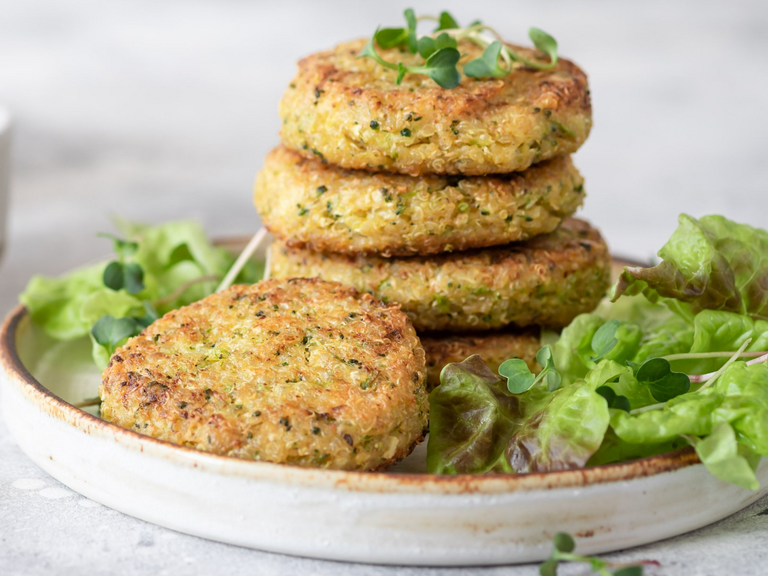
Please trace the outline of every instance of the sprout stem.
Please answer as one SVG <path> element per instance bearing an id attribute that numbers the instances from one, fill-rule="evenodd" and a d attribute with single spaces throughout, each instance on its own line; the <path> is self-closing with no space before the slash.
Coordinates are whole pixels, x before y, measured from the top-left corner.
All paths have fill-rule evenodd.
<path id="1" fill-rule="evenodd" d="M 734 354 L 731 350 L 727 352 L 714 352 L 692 353 L 684 353 L 661 356 L 668 361 L 695 359 L 720 358 L 720 357 L 729 358 Z M 756 357 L 768 354 L 768 351 L 753 351 L 749 352 L 745 351 L 741 353 L 741 357 Z"/>
<path id="2" fill-rule="evenodd" d="M 703 382 L 705 383 L 697 390 L 699 391 L 703 390 L 711 386 L 724 371 L 734 362 L 738 359 L 741 354 L 751 342 L 753 339 L 747 339 L 742 345 L 724 365 L 716 372 L 702 375 L 692 375 L 688 377 L 692 383 Z"/>
<path id="3" fill-rule="evenodd" d="M 181 285 L 174 291 L 168 295 L 155 301 L 154 303 L 155 307 L 160 307 L 173 301 L 182 295 L 190 287 L 199 283 L 216 281 L 219 277 L 216 275 L 206 275 L 190 280 Z"/>
<path id="4" fill-rule="evenodd" d="M 73 406 L 80 408 L 88 407 L 98 405 L 101 403 L 100 397 L 93 397 L 95 398 L 90 398 L 77 403 L 74 403 Z"/>
<path id="5" fill-rule="evenodd" d="M 262 227 L 253 237 L 230 269 L 227 274 L 217 288 L 216 292 L 222 291 L 230 286 L 247 262 L 258 248 L 266 236 L 267 232 L 266 228 Z"/>
<path id="6" fill-rule="evenodd" d="M 746 362 L 746 365 L 754 365 L 766 362 L 768 362 L 768 353 L 766 353 L 759 357 L 752 360 Z"/>
<path id="7" fill-rule="evenodd" d="M 629 411 L 632 416 L 633 415 L 639 414 L 650 411 L 663 408 L 666 404 L 666 402 L 662 402 L 660 403 L 654 404 L 643 407 Z"/>

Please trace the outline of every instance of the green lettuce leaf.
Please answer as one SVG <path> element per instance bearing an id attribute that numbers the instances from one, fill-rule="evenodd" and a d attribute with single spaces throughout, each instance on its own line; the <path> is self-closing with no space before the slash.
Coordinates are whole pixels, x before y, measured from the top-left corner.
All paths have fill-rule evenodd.
<path id="1" fill-rule="evenodd" d="M 754 473 L 761 457 L 752 450 L 738 443 L 735 431 L 730 424 L 724 422 L 717 425 L 709 436 L 703 439 L 694 439 L 693 443 L 698 456 L 711 474 L 720 479 L 751 490 L 757 490 L 760 485 Z"/>
<path id="2" fill-rule="evenodd" d="M 562 378 L 562 385 L 566 386 L 584 376 L 598 364 L 593 360 L 597 354 L 593 347 L 593 338 L 597 332 L 608 320 L 596 314 L 581 314 L 575 318 L 571 324 L 563 330 L 561 336 L 552 347 L 555 363 Z M 617 342 L 611 351 L 605 355 L 604 359 L 616 361 L 622 363 L 633 358 L 637 354 L 642 338 L 642 332 L 639 326 L 631 322 L 621 321 L 615 335 Z"/>
<path id="3" fill-rule="evenodd" d="M 590 458 L 586 465 L 588 467 L 608 464 L 639 459 L 670 452 L 686 446 L 687 442 L 681 438 L 662 443 L 631 444 L 620 439 L 613 430 L 609 428 L 600 447 Z"/>
<path id="4" fill-rule="evenodd" d="M 715 393 L 721 394 L 725 399 L 716 416 L 719 420 L 731 423 L 743 443 L 761 455 L 768 457 L 768 367 L 765 363 L 748 366 L 743 362 L 735 362 L 718 379 L 712 387 Z"/>
<path id="5" fill-rule="evenodd" d="M 199 223 L 183 221 L 151 226 L 118 221 L 118 226 L 128 241 L 110 236 L 118 252 L 118 261 L 113 262 L 113 267 L 118 263 L 141 271 L 143 288 L 138 286 L 139 293 L 131 294 L 118 283 L 110 283 L 111 287 L 105 286 L 104 273 L 110 260 L 78 270 L 59 278 L 32 277 L 19 299 L 27 308 L 34 322 L 53 338 L 67 340 L 88 336 L 96 321 L 105 316 L 116 318 L 132 317 L 141 320 L 146 314 L 147 305 L 161 314 L 203 298 L 213 292 L 236 258 L 224 249 L 212 246 Z M 263 267 L 250 262 L 237 278 L 237 282 L 253 283 L 263 276 Z M 98 365 L 105 366 L 111 350 L 92 338 L 94 359 Z M 140 321 L 135 324 L 137 333 L 147 322 Z M 130 250 L 119 249 L 130 245 Z M 126 285 L 134 290 L 136 286 Z"/>
<path id="6" fill-rule="evenodd" d="M 569 326 L 563 329 L 559 339 L 552 345 L 552 349 L 558 371 L 562 378 L 562 385 L 566 386 L 585 376 L 594 365 L 590 358 L 594 355 L 591 345 L 594 335 L 601 326 L 606 323 L 605 319 L 595 314 L 581 314 L 574 319 Z"/>
<path id="7" fill-rule="evenodd" d="M 632 360 L 639 364 L 649 359 L 673 354 L 686 353 L 690 351 L 694 340 L 694 326 L 685 319 L 675 314 L 671 314 L 664 322 L 645 333 L 641 344 Z"/>
<path id="8" fill-rule="evenodd" d="M 92 294 L 104 289 L 102 278 L 106 262 L 73 271 L 68 276 L 60 278 L 51 278 L 38 275 L 33 276 L 19 298 L 28 310 L 34 323 L 44 328 L 45 332 L 55 339 L 66 340 L 82 337 L 87 335 L 94 321 L 90 314 L 82 315 L 83 305 L 89 301 L 88 311 L 93 309 L 94 303 L 89 299 Z"/>
<path id="9" fill-rule="evenodd" d="M 615 300 L 623 294 L 644 294 L 651 300 L 665 297 L 689 304 L 694 313 L 707 309 L 729 311 L 760 318 L 768 318 L 768 232 L 728 220 L 721 216 L 705 216 L 698 220 L 684 214 L 679 216 L 679 227 L 657 255 L 663 259 L 659 265 L 651 268 L 626 267 L 613 290 L 611 299 Z"/>
<path id="10" fill-rule="evenodd" d="M 690 348 L 684 352 L 703 353 L 714 351 L 725 352 L 735 352 L 748 340 L 752 340 L 745 350 L 758 352 L 768 350 L 768 322 L 761 320 L 754 320 L 747 316 L 730 312 L 705 310 L 696 315 L 693 324 L 693 336 Z M 675 361 L 674 368 L 692 374 L 701 374 L 716 371 L 724 364 L 727 358 L 705 358 Z"/>
<path id="11" fill-rule="evenodd" d="M 631 444 L 660 443 L 671 441 L 682 435 L 702 437 L 708 436 L 719 423 L 729 423 L 739 435 L 742 443 L 762 456 L 768 456 L 768 366 L 761 364 L 749 366 L 744 362 L 736 362 L 729 366 L 712 387 L 678 396 L 665 404 L 663 408 L 633 415 L 616 410 L 611 416 L 611 426 L 621 440 Z"/>

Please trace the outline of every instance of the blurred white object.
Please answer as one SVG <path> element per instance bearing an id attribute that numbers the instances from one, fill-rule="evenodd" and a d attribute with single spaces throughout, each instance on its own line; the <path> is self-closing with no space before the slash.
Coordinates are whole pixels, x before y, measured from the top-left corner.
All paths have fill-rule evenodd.
<path id="1" fill-rule="evenodd" d="M 7 212 L 10 181 L 11 160 L 10 159 L 11 137 L 11 121 L 10 114 L 4 109 L 0 107 L 0 257 L 4 251 L 6 235 L 6 216 Z"/>

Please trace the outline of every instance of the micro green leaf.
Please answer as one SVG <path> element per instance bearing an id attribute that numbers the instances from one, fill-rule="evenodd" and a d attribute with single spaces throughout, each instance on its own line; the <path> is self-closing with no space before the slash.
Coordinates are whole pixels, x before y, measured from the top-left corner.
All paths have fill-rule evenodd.
<path id="1" fill-rule="evenodd" d="M 401 28 L 386 28 L 378 31 L 375 35 L 375 41 L 380 47 L 385 49 L 403 45 L 408 42 L 408 30 Z"/>
<path id="2" fill-rule="evenodd" d="M 121 261 L 132 256 L 137 252 L 139 245 L 137 242 L 124 240 L 112 234 L 106 233 L 99 233 L 96 235 L 113 240 L 113 248 L 116 254 Z"/>
<path id="3" fill-rule="evenodd" d="M 398 70 L 398 65 L 389 62 L 383 59 L 376 51 L 374 44 L 375 39 L 379 31 L 378 28 L 358 55 L 358 58 L 369 57 L 381 65 L 389 69 Z"/>
<path id="4" fill-rule="evenodd" d="M 143 282 L 144 272 L 141 266 L 138 263 L 132 262 L 123 265 L 124 283 L 124 287 L 129 294 L 136 294 L 142 291 L 145 287 Z"/>
<path id="5" fill-rule="evenodd" d="M 688 392 L 690 388 L 690 378 L 685 374 L 676 372 L 672 372 L 669 361 L 663 358 L 653 358 L 646 361 L 637 371 L 637 378 L 640 383 L 649 387 L 652 396 L 659 402 L 665 402 Z"/>
<path id="6" fill-rule="evenodd" d="M 537 382 L 546 376 L 547 380 L 547 385 L 548 391 L 553 392 L 559 388 L 562 380 L 560 373 L 558 372 L 554 362 L 552 351 L 550 346 L 544 346 L 538 351 L 536 356 L 537 362 L 541 365 L 543 369 L 536 378 L 536 382 Z"/>
<path id="7" fill-rule="evenodd" d="M 534 384 L 536 377 L 530 370 L 524 360 L 517 358 L 505 360 L 498 369 L 500 375 L 507 379 L 507 387 L 510 392 L 514 394 L 520 394 L 530 389 Z"/>
<path id="8" fill-rule="evenodd" d="M 631 412 L 631 405 L 629 399 L 625 396 L 621 395 L 617 395 L 614 401 L 609 407 L 626 412 Z"/>
<path id="9" fill-rule="evenodd" d="M 119 343 L 124 339 L 139 333 L 140 329 L 134 318 L 127 317 L 118 319 L 110 315 L 105 315 L 98 319 L 91 329 L 91 334 L 96 342 L 100 345 L 106 347 L 110 355 L 112 354 Z"/>
<path id="10" fill-rule="evenodd" d="M 616 394 L 616 393 L 611 387 L 603 385 L 594 390 L 600 395 L 607 400 L 608 407 L 625 411 L 625 412 L 629 412 L 631 408 L 629 400 L 626 396 Z"/>
<path id="11" fill-rule="evenodd" d="M 418 53 L 426 60 L 432 53 L 436 51 L 436 40 L 428 36 L 423 37 L 418 39 L 417 46 Z"/>
<path id="12" fill-rule="evenodd" d="M 553 539 L 553 545 L 556 550 L 560 552 L 567 553 L 571 553 L 575 548 L 575 542 L 573 538 L 570 534 L 562 532 L 558 532 Z"/>
<path id="13" fill-rule="evenodd" d="M 529 36 L 537 49 L 550 57 L 550 63 L 545 66 L 539 64 L 539 67 L 553 68 L 557 64 L 558 58 L 557 52 L 558 46 L 556 41 L 552 36 L 540 29 L 533 27 L 529 29 Z"/>
<path id="14" fill-rule="evenodd" d="M 149 301 L 143 301 L 143 306 L 145 310 L 145 315 L 141 317 L 135 318 L 138 327 L 142 330 L 147 327 L 159 318 L 159 315 L 154 305 Z"/>
<path id="15" fill-rule="evenodd" d="M 456 20 L 446 11 L 440 12 L 439 20 L 439 24 L 435 31 L 445 30 L 450 29 L 456 29 L 460 28 L 460 27 Z"/>
<path id="16" fill-rule="evenodd" d="M 457 48 L 457 43 L 455 39 L 446 33 L 442 33 L 435 39 L 428 36 L 424 36 L 418 40 L 418 51 L 421 56 L 426 59 L 436 51 L 442 48 Z"/>
<path id="17" fill-rule="evenodd" d="M 641 365 L 641 364 L 631 361 L 627 360 L 629 361 L 626 361 L 626 365 L 631 369 L 634 376 L 636 376 L 639 369 L 640 369 Z"/>
<path id="18" fill-rule="evenodd" d="M 453 88 L 461 83 L 461 76 L 456 67 L 461 55 L 456 48 L 450 48 L 446 47 L 436 51 L 428 58 L 424 67 L 410 68 L 406 71 L 417 73 L 426 74 L 440 86 L 443 88 Z"/>
<path id="19" fill-rule="evenodd" d="M 539 574 L 542 576 L 557 576 L 557 568 L 559 563 L 558 559 L 551 558 L 542 563 L 539 567 Z"/>
<path id="20" fill-rule="evenodd" d="M 548 559 L 539 566 L 539 575 L 544 576 L 557 576 L 557 569 L 560 562 L 567 561 L 580 562 L 589 565 L 592 571 L 603 575 L 624 576 L 643 576 L 643 565 L 658 565 L 657 561 L 647 560 L 640 561 L 638 564 L 630 565 L 613 563 L 595 556 L 586 556 L 574 554 L 575 546 L 575 541 L 568 533 L 556 533 L 553 539 L 553 549 Z M 608 570 L 616 569 L 613 573 Z"/>
<path id="21" fill-rule="evenodd" d="M 552 351 L 550 346 L 544 346 L 537 352 L 536 357 L 537 361 L 543 368 L 547 368 L 550 364 L 554 364 L 553 363 Z"/>
<path id="22" fill-rule="evenodd" d="M 627 566 L 618 569 L 613 572 L 613 576 L 643 576 L 643 570 L 642 566 Z"/>
<path id="23" fill-rule="evenodd" d="M 595 391 L 604 398 L 605 398 L 609 405 L 609 407 L 611 403 L 617 396 L 614 390 L 610 387 L 605 385 L 597 388 Z"/>
<path id="24" fill-rule="evenodd" d="M 406 28 L 377 28 L 373 36 L 361 51 L 358 57 L 368 57 L 386 68 L 397 71 L 397 83 L 401 83 L 406 74 L 424 74 L 430 76 L 439 86 L 449 89 L 460 85 L 462 75 L 455 67 L 461 56 L 458 51 L 457 38 L 463 38 L 484 48 L 484 55 L 466 64 L 465 72 L 468 77 L 504 77 L 510 72 L 509 61 L 516 61 L 533 68 L 546 70 L 554 67 L 557 61 L 557 43 L 550 35 L 536 28 L 531 28 L 528 32 L 538 49 L 551 57 L 547 63 L 523 57 L 498 40 L 487 45 L 488 40 L 479 33 L 486 28 L 477 20 L 463 29 L 448 12 L 444 11 L 437 17 L 438 25 L 432 35 L 419 38 L 417 32 L 418 19 L 413 9 L 409 8 L 404 11 Z M 385 49 L 405 45 L 410 53 L 419 55 L 426 60 L 423 65 L 389 62 L 377 54 L 375 44 Z M 446 30 L 452 32 L 440 34 L 435 38 L 435 33 Z M 498 61 L 503 56 L 503 63 Z"/>
<path id="25" fill-rule="evenodd" d="M 618 341 L 616 334 L 621 322 L 617 320 L 611 320 L 600 327 L 594 334 L 591 345 L 592 349 L 596 354 L 591 360 L 597 362 L 610 352 L 617 345 Z"/>
<path id="26" fill-rule="evenodd" d="M 417 28 L 417 20 L 413 9 L 409 8 L 405 10 L 404 15 L 407 22 L 407 38 L 408 50 L 412 53 L 417 53 L 417 36 L 416 32 Z"/>
<path id="27" fill-rule="evenodd" d="M 104 270 L 103 277 L 103 282 L 105 286 L 113 290 L 117 291 L 121 289 L 125 286 L 125 282 L 124 265 L 118 261 L 113 261 L 108 264 Z"/>
<path id="28" fill-rule="evenodd" d="M 561 376 L 556 368 L 550 346 L 545 346 L 537 352 L 536 359 L 543 369 L 538 375 L 534 375 L 522 359 L 514 358 L 506 360 L 499 368 L 499 374 L 507 379 L 507 386 L 509 391 L 514 394 L 521 394 L 546 377 L 548 391 L 552 392 L 558 389 L 561 383 Z"/>
<path id="29" fill-rule="evenodd" d="M 464 68 L 465 75 L 475 78 L 493 77 L 500 78 L 506 76 L 510 70 L 502 68 L 499 64 L 499 58 L 502 48 L 502 44 L 498 41 L 493 41 L 484 51 L 482 56 L 467 63 Z"/>
<path id="30" fill-rule="evenodd" d="M 399 85 L 401 84 L 404 77 L 408 70 L 402 63 L 398 63 L 397 71 L 398 71 L 397 75 L 396 84 Z"/>
<path id="31" fill-rule="evenodd" d="M 553 392 L 559 388 L 562 382 L 562 377 L 560 373 L 555 370 L 547 372 L 546 376 L 547 380 L 547 387 L 548 391 Z"/>

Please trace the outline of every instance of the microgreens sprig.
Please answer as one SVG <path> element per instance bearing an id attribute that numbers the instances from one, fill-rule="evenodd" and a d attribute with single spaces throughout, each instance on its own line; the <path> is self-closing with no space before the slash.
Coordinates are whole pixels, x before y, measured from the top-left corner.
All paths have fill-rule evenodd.
<path id="1" fill-rule="evenodd" d="M 632 373 L 639 383 L 647 388 L 650 394 L 658 403 L 632 409 L 628 397 L 616 393 L 609 385 L 601 385 L 594 391 L 605 399 L 609 408 L 621 410 L 634 414 L 663 408 L 668 401 L 690 391 L 692 384 L 700 384 L 699 391 L 711 386 L 724 371 L 735 361 L 744 356 L 759 356 L 746 362 L 747 365 L 768 362 L 768 352 L 744 352 L 752 340 L 748 338 L 736 352 L 689 353 L 677 354 L 664 357 L 653 357 L 640 364 L 627 360 L 623 362 L 632 369 Z M 551 347 L 546 345 L 537 352 L 536 359 L 542 370 L 537 375 L 532 372 L 524 360 L 517 358 L 508 359 L 500 365 L 498 371 L 500 375 L 507 380 L 507 389 L 514 394 L 524 394 L 545 377 L 547 378 L 547 388 L 551 393 L 560 387 L 562 378 L 556 367 Z M 591 348 L 595 355 L 589 358 L 593 362 L 598 362 L 606 357 L 618 344 L 619 340 L 617 336 L 621 323 L 615 319 L 602 325 L 594 334 L 591 341 Z M 706 374 L 690 375 L 672 370 L 670 360 L 680 360 L 712 357 L 727 357 L 728 359 L 718 371 Z"/>
<path id="2" fill-rule="evenodd" d="M 556 368 L 550 346 L 545 346 L 537 352 L 536 359 L 543 369 L 537 376 L 533 374 L 524 360 L 517 358 L 508 359 L 501 364 L 498 370 L 500 375 L 507 379 L 507 389 L 514 394 L 524 393 L 545 377 L 547 377 L 547 388 L 551 392 L 560 387 L 562 377 Z"/>
<path id="3" fill-rule="evenodd" d="M 610 386 L 602 385 L 594 391 L 605 399 L 609 408 L 621 410 L 627 412 L 631 412 L 631 407 L 629 399 L 626 396 L 617 394 Z"/>
<path id="4" fill-rule="evenodd" d="M 144 290 L 144 272 L 141 266 L 137 263 L 129 261 L 139 248 L 138 243 L 121 239 L 111 234 L 105 233 L 99 233 L 98 235 L 112 240 L 117 259 L 109 263 L 104 270 L 103 279 L 105 286 L 116 291 L 123 288 L 130 294 L 136 294 Z"/>
<path id="5" fill-rule="evenodd" d="M 560 563 L 565 561 L 578 562 L 589 564 L 592 570 L 602 576 L 642 576 L 644 572 L 643 566 L 647 565 L 660 566 L 656 560 L 646 560 L 630 563 L 619 563 L 607 561 L 595 556 L 585 556 L 572 553 L 576 545 L 573 537 L 566 533 L 560 532 L 553 537 L 553 549 L 548 559 L 538 567 L 541 576 L 557 576 L 557 570 Z"/>
<path id="6" fill-rule="evenodd" d="M 411 8 L 405 10 L 406 28 L 378 28 L 358 56 L 370 58 L 385 68 L 397 71 L 397 84 L 401 83 L 406 74 L 418 74 L 427 75 L 441 87 L 450 89 L 460 85 L 461 75 L 456 67 L 462 55 L 458 52 L 458 41 L 467 40 L 485 49 L 482 56 L 466 63 L 463 73 L 469 78 L 502 78 L 508 75 L 512 69 L 512 63 L 517 62 L 528 67 L 543 70 L 552 69 L 558 63 L 557 42 L 553 37 L 538 28 L 529 28 L 529 36 L 535 47 L 549 57 L 548 63 L 526 58 L 506 45 L 499 34 L 491 27 L 476 21 L 462 28 L 448 12 L 444 11 L 437 17 L 425 15 L 418 18 Z M 376 44 L 383 49 L 405 46 L 412 55 L 418 53 L 425 61 L 423 65 L 407 66 L 400 62 L 388 62 L 376 52 Z M 439 25 L 429 34 L 418 37 L 417 28 L 418 22 L 427 20 L 436 21 Z"/>
<path id="7" fill-rule="evenodd" d="M 142 301 L 145 313 L 142 317 L 126 317 L 116 318 L 111 315 L 105 315 L 101 317 L 96 321 L 91 329 L 91 334 L 96 342 L 100 345 L 106 347 L 110 355 L 114 352 L 118 345 L 123 339 L 137 335 L 145 328 L 157 320 L 159 316 L 154 306 L 148 301 Z"/>

